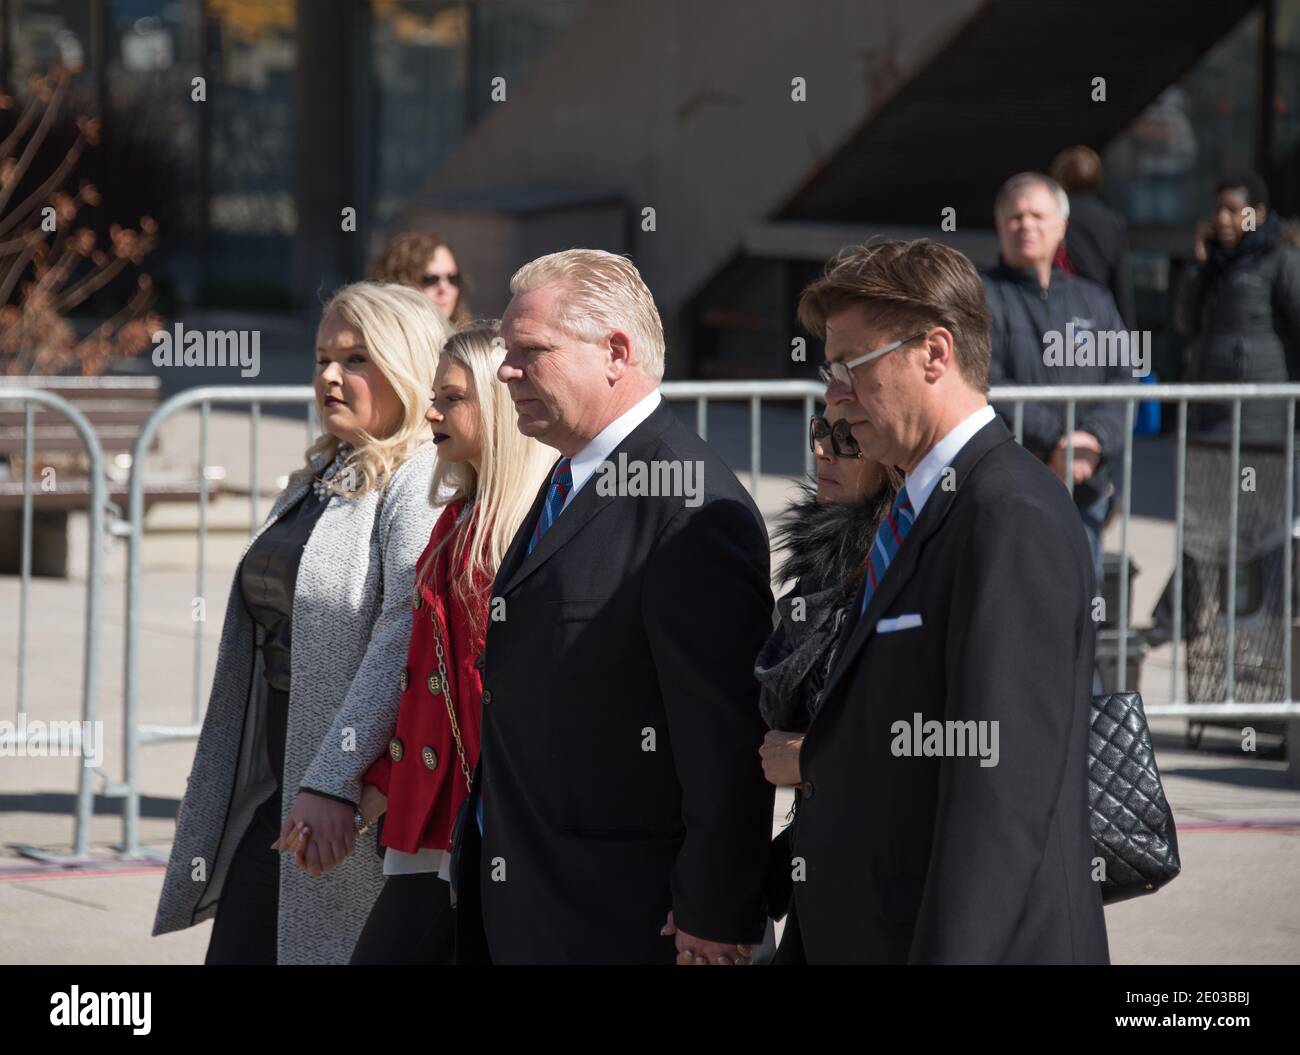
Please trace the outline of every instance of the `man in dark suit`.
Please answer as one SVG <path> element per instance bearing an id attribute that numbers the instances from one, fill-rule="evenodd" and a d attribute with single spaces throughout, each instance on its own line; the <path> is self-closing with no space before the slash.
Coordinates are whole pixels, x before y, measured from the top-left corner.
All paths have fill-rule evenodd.
<path id="1" fill-rule="evenodd" d="M 1086 757 L 1093 642 L 1090 608 L 1094 588 L 1087 543 L 1065 488 L 1049 469 L 1017 444 L 985 400 L 989 362 L 988 314 L 976 268 L 961 254 L 934 241 L 888 242 L 845 252 L 803 296 L 799 311 L 804 326 L 825 340 L 827 385 L 853 395 L 852 430 L 866 457 L 902 468 L 906 481 L 870 552 L 857 620 L 850 620 L 800 753 L 801 797 L 794 837 L 795 898 L 777 961 L 902 963 L 1107 962 L 1108 955 L 1100 889 L 1093 880 L 1086 796 Z"/>
<path id="2" fill-rule="evenodd" d="M 767 913 L 762 893 L 774 793 L 763 779 L 757 753 L 764 735 L 752 662 L 772 626 L 768 546 L 764 524 L 751 498 L 711 448 L 677 419 L 658 391 L 665 345 L 652 296 L 629 260 L 599 251 L 572 250 L 535 260 L 515 274 L 501 331 L 508 350 L 499 374 L 516 404 L 519 429 L 562 453 L 499 569 L 483 662 L 481 824 L 464 823 L 458 857 L 462 932 L 480 923 L 493 963 L 738 963 L 762 937 Z"/>

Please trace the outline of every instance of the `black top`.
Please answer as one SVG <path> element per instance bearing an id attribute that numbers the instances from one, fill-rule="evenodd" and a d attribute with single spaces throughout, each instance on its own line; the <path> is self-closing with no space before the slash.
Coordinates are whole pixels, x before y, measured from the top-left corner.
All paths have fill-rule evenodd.
<path id="1" fill-rule="evenodd" d="M 1136 326 L 1134 294 L 1129 263 L 1127 224 L 1122 214 L 1104 204 L 1097 196 L 1090 194 L 1070 194 L 1070 214 L 1065 241 L 1069 261 L 1078 275 L 1107 287 L 1111 292 L 1121 317 L 1129 329 Z"/>
<path id="2" fill-rule="evenodd" d="M 240 585 L 244 603 L 251 617 L 264 631 L 262 649 L 265 679 L 270 688 L 286 693 L 290 690 L 291 664 L 291 628 L 294 594 L 298 569 L 305 545 L 328 501 L 309 490 L 306 495 L 263 532 L 246 554 L 240 570 Z"/>
<path id="3" fill-rule="evenodd" d="M 821 688 L 833 660 L 834 648 L 843 619 L 858 613 L 851 608 L 864 557 L 873 545 L 876 529 L 893 500 L 893 491 L 887 484 L 858 504 L 818 503 L 814 484 L 805 480 L 800 486 L 799 496 L 782 517 L 771 547 L 786 554 L 776 575 L 777 582 L 795 579 L 795 586 L 777 602 L 778 623 L 756 659 L 754 672 L 761 685 L 759 708 L 769 728 L 793 733 L 804 731 L 817 706 Z"/>
<path id="4" fill-rule="evenodd" d="M 1233 250 L 1211 243 L 1206 264 L 1188 270 L 1176 303 L 1176 322 L 1181 332 L 1192 339 L 1187 348 L 1186 380 L 1209 383 L 1284 383 L 1300 374 L 1300 251 L 1283 243 L 1281 225 L 1271 213 L 1257 230 L 1245 233 Z M 1242 441 L 1249 444 L 1281 444 L 1285 442 L 1285 402 L 1269 400 L 1242 404 Z M 1224 402 L 1191 404 L 1189 425 L 1199 437 L 1230 441 L 1232 404 Z"/>

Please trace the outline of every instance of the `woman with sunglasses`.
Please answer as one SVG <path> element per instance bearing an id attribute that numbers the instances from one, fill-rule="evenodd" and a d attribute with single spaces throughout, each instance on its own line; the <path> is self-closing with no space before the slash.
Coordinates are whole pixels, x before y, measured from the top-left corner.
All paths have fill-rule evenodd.
<path id="1" fill-rule="evenodd" d="M 434 233 L 409 231 L 396 236 L 389 241 L 372 265 L 370 278 L 374 281 L 395 283 L 419 290 L 455 328 L 466 325 L 471 317 L 464 291 L 464 282 L 451 247 Z"/>
<path id="2" fill-rule="evenodd" d="M 754 670 L 761 684 L 760 709 L 770 729 L 760 750 L 765 777 L 776 786 L 795 786 L 797 812 L 799 779 L 798 752 L 834 658 L 834 645 L 852 606 L 879 521 L 889 508 L 901 482 L 896 470 L 865 459 L 851 432 L 851 424 L 862 415 L 850 388 L 829 386 L 832 397 L 825 414 L 810 419 L 809 443 L 816 460 L 816 481 L 801 484 L 799 494 L 781 519 L 773 538 L 774 548 L 786 551 L 776 579 L 796 583 L 777 603 L 778 625 L 758 656 Z M 768 891 L 770 912 L 775 920 L 784 916 L 791 896 L 790 826 L 774 840 Z"/>

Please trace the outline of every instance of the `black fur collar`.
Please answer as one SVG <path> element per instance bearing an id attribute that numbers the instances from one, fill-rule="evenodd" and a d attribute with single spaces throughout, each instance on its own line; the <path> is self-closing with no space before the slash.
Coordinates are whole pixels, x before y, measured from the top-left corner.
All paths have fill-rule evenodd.
<path id="1" fill-rule="evenodd" d="M 773 548 L 785 552 L 777 571 L 778 581 L 806 580 L 802 592 L 808 593 L 813 585 L 823 588 L 855 579 L 867 556 L 878 524 L 893 500 L 893 490 L 886 484 L 875 497 L 868 497 L 861 505 L 817 504 L 815 484 L 806 480 L 800 482 L 798 497 L 781 516 L 773 536 Z"/>

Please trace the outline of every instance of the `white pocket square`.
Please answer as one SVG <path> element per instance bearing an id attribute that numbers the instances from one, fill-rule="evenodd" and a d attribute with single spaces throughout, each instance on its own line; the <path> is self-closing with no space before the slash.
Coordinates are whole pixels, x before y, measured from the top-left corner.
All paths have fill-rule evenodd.
<path id="1" fill-rule="evenodd" d="M 923 626 L 921 613 L 911 613 L 889 618 L 883 618 L 878 621 L 876 629 L 878 633 L 887 633 Z"/>

